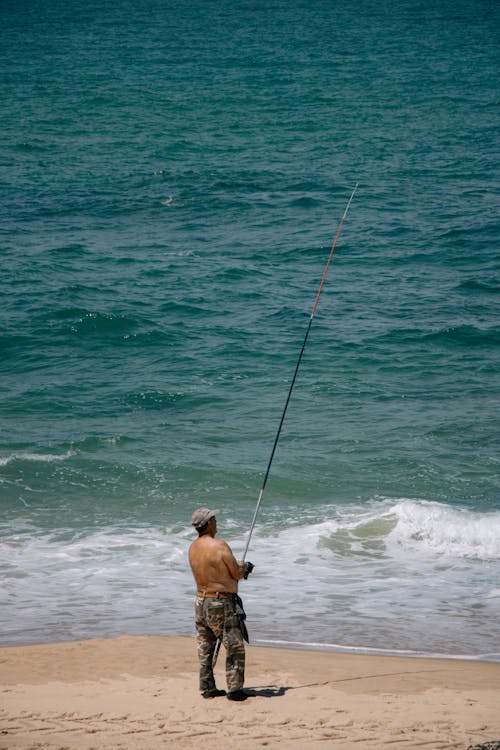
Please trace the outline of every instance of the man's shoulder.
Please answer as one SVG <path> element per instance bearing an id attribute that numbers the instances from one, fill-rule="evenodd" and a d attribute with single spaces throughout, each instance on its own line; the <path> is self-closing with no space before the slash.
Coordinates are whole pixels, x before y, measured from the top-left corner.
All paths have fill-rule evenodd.
<path id="1" fill-rule="evenodd" d="M 226 549 L 230 549 L 229 545 L 225 541 L 208 536 L 202 536 L 192 542 L 189 548 L 189 552 L 190 551 L 197 548 L 208 548 L 224 550 Z"/>
<path id="2" fill-rule="evenodd" d="M 231 552 L 231 548 L 229 544 L 225 541 L 221 539 L 214 539 L 214 542 L 216 542 L 221 550 L 223 550 Z"/>
<path id="3" fill-rule="evenodd" d="M 189 548 L 189 552 L 193 551 L 194 552 L 198 549 L 202 550 L 203 548 L 208 549 L 217 550 L 221 552 L 228 552 L 232 554 L 231 548 L 228 543 L 221 539 L 216 539 L 210 536 L 201 536 L 193 541 Z"/>

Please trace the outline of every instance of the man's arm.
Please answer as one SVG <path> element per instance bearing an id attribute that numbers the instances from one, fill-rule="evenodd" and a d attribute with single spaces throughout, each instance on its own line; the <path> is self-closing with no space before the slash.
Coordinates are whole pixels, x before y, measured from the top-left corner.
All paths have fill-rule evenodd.
<path id="1" fill-rule="evenodd" d="M 246 567 L 244 562 L 238 562 L 235 558 L 232 552 L 230 547 L 224 541 L 224 550 L 222 555 L 222 559 L 228 570 L 231 576 L 235 580 L 239 580 L 243 578 L 245 571 Z"/>

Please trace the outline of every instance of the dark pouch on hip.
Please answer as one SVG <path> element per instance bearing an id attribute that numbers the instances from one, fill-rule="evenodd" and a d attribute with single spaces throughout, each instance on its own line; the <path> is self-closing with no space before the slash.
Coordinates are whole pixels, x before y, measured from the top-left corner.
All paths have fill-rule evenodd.
<path id="1" fill-rule="evenodd" d="M 246 618 L 246 614 L 243 607 L 243 603 L 239 595 L 235 594 L 234 596 L 235 608 L 236 613 L 238 618 L 241 631 L 243 637 L 246 642 L 249 643 L 249 639 L 248 632 L 245 622 Z"/>

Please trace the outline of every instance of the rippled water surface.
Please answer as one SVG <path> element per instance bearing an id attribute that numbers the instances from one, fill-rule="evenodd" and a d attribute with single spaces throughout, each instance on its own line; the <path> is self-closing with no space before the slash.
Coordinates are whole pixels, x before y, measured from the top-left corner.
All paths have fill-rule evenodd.
<path id="1" fill-rule="evenodd" d="M 192 585 L 187 563 L 191 511 L 200 504 L 221 508 L 220 533 L 241 553 L 324 265 L 353 185 L 359 183 L 331 263 L 248 554 L 257 569 L 242 587 L 253 642 L 305 643 L 328 647 L 499 657 L 500 574 L 499 410 L 498 79 L 500 12 L 493 2 L 412 3 L 262 2 L 145 1 L 5 2 L 0 9 L 3 54 L 0 235 L 2 305 L 0 315 L 0 567 L 5 583 L 0 618 L 3 644 L 133 633 L 192 634 Z"/>

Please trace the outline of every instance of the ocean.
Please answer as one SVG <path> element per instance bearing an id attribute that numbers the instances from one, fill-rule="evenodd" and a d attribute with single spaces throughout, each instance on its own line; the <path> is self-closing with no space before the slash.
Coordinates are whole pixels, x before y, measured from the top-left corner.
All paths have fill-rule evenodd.
<path id="1" fill-rule="evenodd" d="M 192 511 L 200 505 L 219 509 L 219 534 L 241 556 L 325 262 L 352 188 L 359 183 L 336 247 L 288 409 L 248 552 L 256 570 L 241 587 L 252 644 L 500 660 L 500 481 L 499 68 L 500 6 L 492 1 L 362 0 L 353 6 L 333 0 L 115 0 L 4 0 L 1 5 L 0 307 L 0 645 L 12 645 L 137 634 L 193 636 L 194 586 L 187 559 Z"/>

